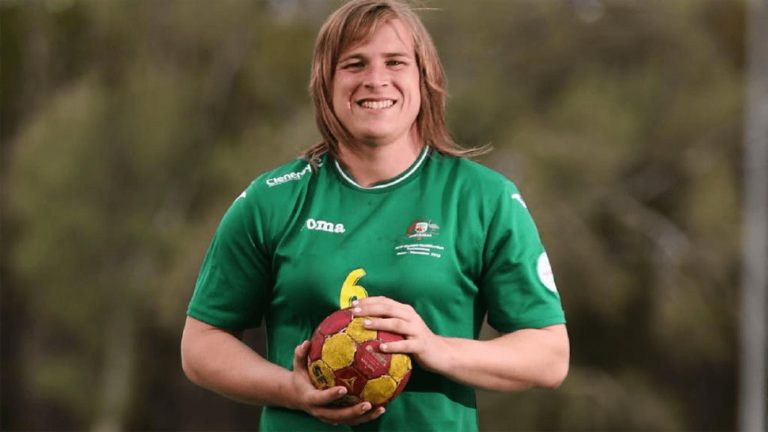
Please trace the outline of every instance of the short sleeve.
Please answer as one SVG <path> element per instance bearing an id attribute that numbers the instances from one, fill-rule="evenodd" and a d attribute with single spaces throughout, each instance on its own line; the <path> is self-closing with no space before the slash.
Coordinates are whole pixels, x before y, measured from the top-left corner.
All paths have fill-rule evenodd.
<path id="1" fill-rule="evenodd" d="M 484 265 L 481 286 L 482 294 L 487 307 L 489 324 L 498 331 L 509 332 L 524 328 L 541 328 L 546 326 L 565 323 L 565 317 L 547 254 L 542 244 L 535 224 L 521 195 L 512 182 L 507 183 L 491 204 L 490 208 L 495 208 L 487 230 L 487 236 L 483 254 Z"/>
<path id="2" fill-rule="evenodd" d="M 253 192 L 246 191 L 234 202 L 225 214 L 209 246 L 199 273 L 194 292 L 187 311 L 188 315 L 214 326 L 231 330 L 240 330 L 260 325 L 271 288 L 270 267 L 268 256 L 265 250 L 265 240 L 258 209 L 251 196 Z"/>

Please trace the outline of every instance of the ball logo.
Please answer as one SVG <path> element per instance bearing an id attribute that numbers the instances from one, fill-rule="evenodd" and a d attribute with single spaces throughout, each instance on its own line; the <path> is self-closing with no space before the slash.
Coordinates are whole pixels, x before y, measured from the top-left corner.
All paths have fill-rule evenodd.
<path id="1" fill-rule="evenodd" d="M 349 388 L 354 388 L 357 380 L 357 377 L 353 376 L 354 377 L 346 378 L 340 378 L 341 381 Z"/>
<path id="2" fill-rule="evenodd" d="M 329 384 L 325 377 L 324 377 L 321 369 L 318 365 L 314 365 L 312 369 L 314 377 L 320 382 L 321 382 L 323 386 L 329 386 Z"/>
<path id="3" fill-rule="evenodd" d="M 331 222 L 320 220 L 316 220 L 311 218 L 306 220 L 305 225 L 307 229 L 314 231 L 322 231 L 337 234 L 341 234 L 345 232 L 345 228 L 343 224 L 339 223 L 335 224 Z"/>

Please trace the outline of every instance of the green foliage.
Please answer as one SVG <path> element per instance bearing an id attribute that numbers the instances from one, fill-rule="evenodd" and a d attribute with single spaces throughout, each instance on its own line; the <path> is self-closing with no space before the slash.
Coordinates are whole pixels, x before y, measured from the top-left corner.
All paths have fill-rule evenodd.
<path id="1" fill-rule="evenodd" d="M 740 186 L 738 165 L 741 139 L 743 3 L 739 1 L 490 1 L 480 2 L 451 1 L 421 12 L 442 56 L 449 80 L 448 122 L 457 140 L 468 147 L 492 143 L 496 150 L 483 161 L 513 178 L 522 190 L 548 248 L 566 310 L 572 342 L 572 369 L 560 391 L 532 391 L 511 395 L 480 393 L 481 425 L 484 430 L 700 430 L 734 428 L 734 382 Z M 21 359 L 25 408 L 41 401 L 55 408 L 33 421 L 23 409 L 5 420 L 11 429 L 85 428 L 97 423 L 111 400 L 123 400 L 118 422 L 131 429 L 182 429 L 190 427 L 176 412 L 194 411 L 191 384 L 173 384 L 180 371 L 176 352 L 158 351 L 152 341 L 177 340 L 199 265 L 217 222 L 231 201 L 258 173 L 292 158 L 318 139 L 307 89 L 312 46 L 319 25 L 336 2 L 218 1 L 92 1 L 0 2 L 3 32 L 2 52 L 3 179 L 8 200 L 3 214 L 17 229 L 7 247 L 14 284 L 3 287 L 22 297 L 29 310 L 23 318 L 22 350 L 1 355 Z M 178 391 L 178 409 L 157 413 L 148 376 L 168 377 L 164 386 Z M 121 399 L 105 385 L 118 375 L 131 376 L 131 363 L 150 358 Z M 115 362 L 115 334 L 127 337 L 129 363 Z M 125 316 L 139 331 L 122 331 L 117 316 Z M 237 422 L 224 422 L 211 428 L 237 429 Z"/>

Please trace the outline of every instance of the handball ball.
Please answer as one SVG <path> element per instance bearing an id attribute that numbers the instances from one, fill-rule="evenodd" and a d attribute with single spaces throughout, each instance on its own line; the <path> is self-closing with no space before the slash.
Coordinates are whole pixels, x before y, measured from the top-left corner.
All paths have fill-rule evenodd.
<path id="1" fill-rule="evenodd" d="M 390 354 L 379 351 L 379 344 L 404 339 L 401 335 L 383 331 L 365 329 L 363 323 L 366 317 L 354 317 L 350 309 L 342 309 L 331 314 L 321 322 L 311 338 L 310 352 L 308 358 L 308 371 L 315 388 L 326 389 L 338 385 L 346 387 L 348 393 L 334 405 L 348 406 L 364 401 L 370 402 L 373 407 L 385 405 L 392 400 L 402 391 L 411 375 L 412 365 L 410 356 L 406 354 Z"/>

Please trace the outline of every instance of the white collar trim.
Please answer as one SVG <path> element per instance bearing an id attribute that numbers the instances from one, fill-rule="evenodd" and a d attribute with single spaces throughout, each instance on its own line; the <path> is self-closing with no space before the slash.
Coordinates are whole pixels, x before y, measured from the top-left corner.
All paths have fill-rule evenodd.
<path id="1" fill-rule="evenodd" d="M 376 190 L 386 188 L 400 183 L 404 181 L 414 174 L 423 163 L 429 153 L 429 147 L 425 145 L 425 149 L 423 150 L 416 163 L 413 164 L 406 173 L 389 182 L 368 187 L 363 187 L 356 182 L 343 170 L 338 161 L 339 160 L 334 159 L 334 163 L 337 169 L 337 170 L 344 179 L 355 187 L 365 190 Z"/>

